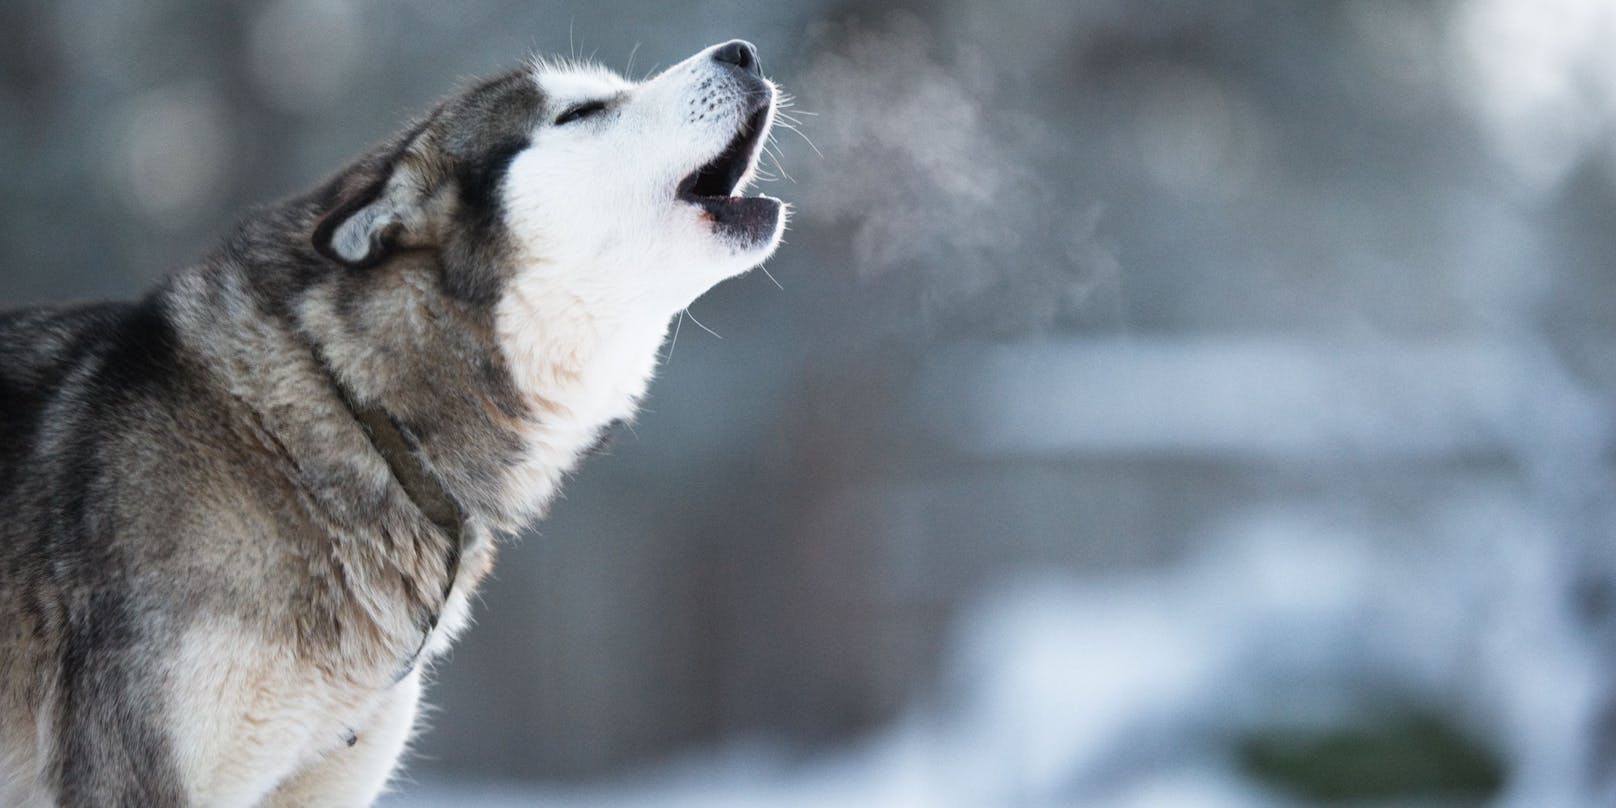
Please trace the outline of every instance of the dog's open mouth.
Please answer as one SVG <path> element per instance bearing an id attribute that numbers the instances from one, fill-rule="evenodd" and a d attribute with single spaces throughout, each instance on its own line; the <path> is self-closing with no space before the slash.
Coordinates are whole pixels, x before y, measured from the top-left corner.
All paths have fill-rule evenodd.
<path id="1" fill-rule="evenodd" d="M 712 219 L 720 230 L 740 237 L 756 240 L 772 232 L 783 204 L 778 200 L 766 196 L 746 197 L 735 195 L 743 179 L 756 161 L 770 124 L 771 100 L 751 113 L 719 156 L 685 177 L 677 187 L 677 198 L 701 207 Z"/>

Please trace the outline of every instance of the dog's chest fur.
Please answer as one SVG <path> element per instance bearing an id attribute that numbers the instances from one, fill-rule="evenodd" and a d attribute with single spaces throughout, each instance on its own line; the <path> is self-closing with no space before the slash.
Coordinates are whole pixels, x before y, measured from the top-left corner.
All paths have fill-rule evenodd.
<path id="1" fill-rule="evenodd" d="M 182 770 L 212 773 L 206 781 L 192 784 L 194 800 L 202 804 L 249 803 L 277 786 L 273 773 L 299 769 L 326 756 L 343 753 L 350 742 L 361 748 L 370 740 L 366 730 L 396 708 L 393 702 L 418 692 L 420 667 L 445 650 L 468 622 L 470 598 L 493 562 L 495 534 L 531 520 L 550 502 L 565 477 L 611 423 L 631 417 L 652 376 L 667 323 L 650 318 L 625 319 L 586 300 L 560 293 L 538 274 L 512 285 L 495 308 L 493 339 L 526 412 L 505 424 L 520 443 L 496 464 L 503 470 L 496 498 L 503 508 L 469 514 L 459 571 L 418 654 L 391 688 L 378 688 L 374 677 L 331 675 L 305 663 L 296 663 L 261 639 L 261 631 L 235 617 L 220 615 L 188 627 L 169 674 L 175 688 L 195 708 L 177 716 L 172 732 Z M 305 323 L 335 328 L 335 313 L 315 294 L 303 312 Z M 263 386 L 248 382 L 240 394 L 261 404 L 274 398 Z M 386 482 L 385 472 L 373 463 L 360 476 Z M 274 352 L 283 348 L 272 334 L 256 349 Z M 386 599 L 386 593 L 349 592 L 349 597 Z M 281 442 L 296 447 L 295 433 L 283 429 Z M 390 631 L 408 634 L 409 625 L 399 624 Z M 446 383 L 455 384 L 453 373 L 445 371 Z"/>

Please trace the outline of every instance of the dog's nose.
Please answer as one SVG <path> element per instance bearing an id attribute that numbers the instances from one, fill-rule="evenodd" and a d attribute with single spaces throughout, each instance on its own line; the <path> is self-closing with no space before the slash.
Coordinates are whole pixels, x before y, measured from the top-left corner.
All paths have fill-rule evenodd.
<path id="1" fill-rule="evenodd" d="M 750 43 L 744 40 L 733 40 L 718 47 L 714 52 L 713 57 L 715 61 L 730 64 L 758 76 L 762 75 L 761 64 L 755 47 Z"/>

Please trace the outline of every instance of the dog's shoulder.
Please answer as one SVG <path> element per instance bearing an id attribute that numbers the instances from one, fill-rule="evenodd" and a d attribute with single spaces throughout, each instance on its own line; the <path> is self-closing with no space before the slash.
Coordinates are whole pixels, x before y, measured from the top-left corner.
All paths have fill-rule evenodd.
<path id="1" fill-rule="evenodd" d="M 125 303 L 100 303 L 71 307 L 39 307 L 0 312 L 0 382 L 9 393 L 52 387 L 75 359 L 96 348 L 96 343 L 108 336 L 109 326 L 116 324 L 133 304 Z"/>
<path id="2" fill-rule="evenodd" d="M 164 361 L 175 346 L 174 329 L 163 312 L 160 299 L 154 296 L 133 302 L 107 302 L 56 308 L 41 307 L 0 312 L 0 382 L 11 392 L 56 388 L 74 381 L 74 371 L 99 370 L 99 366 L 117 371 L 109 381 L 128 382 L 148 378 L 147 373 L 160 373 L 169 364 Z"/>
<path id="3" fill-rule="evenodd" d="M 177 349 L 174 331 L 155 297 L 136 302 L 101 303 L 65 308 L 36 308 L 0 313 L 0 455 L 21 451 L 27 444 L 26 433 L 34 427 L 42 409 L 66 399 L 81 413 L 120 399 L 129 393 L 151 390 L 176 368 L 173 356 Z"/>
<path id="4" fill-rule="evenodd" d="M 124 318 L 131 304 L 99 304 L 67 308 L 38 308 L 0 312 L 0 496 L 12 487 L 7 479 L 23 467 L 23 458 L 33 449 L 35 432 L 41 427 L 44 411 L 76 382 L 82 384 L 93 371 L 94 358 L 103 353 L 117 326 Z"/>

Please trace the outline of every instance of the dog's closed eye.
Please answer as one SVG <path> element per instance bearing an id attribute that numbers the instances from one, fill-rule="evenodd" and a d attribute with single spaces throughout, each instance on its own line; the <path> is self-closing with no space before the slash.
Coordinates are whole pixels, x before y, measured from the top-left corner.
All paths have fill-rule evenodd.
<path id="1" fill-rule="evenodd" d="M 554 125 L 559 126 L 565 125 L 594 116 L 606 110 L 607 106 L 605 101 L 596 100 L 579 103 L 569 108 L 558 116 L 554 121 Z"/>

